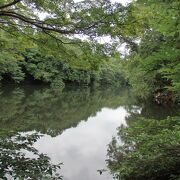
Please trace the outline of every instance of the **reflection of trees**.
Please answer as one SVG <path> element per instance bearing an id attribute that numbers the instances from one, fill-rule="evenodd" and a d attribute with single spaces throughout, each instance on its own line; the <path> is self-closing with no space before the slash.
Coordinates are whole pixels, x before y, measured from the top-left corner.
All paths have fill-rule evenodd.
<path id="1" fill-rule="evenodd" d="M 178 115 L 178 114 L 180 111 L 180 106 L 179 106 L 176 104 L 160 105 L 159 105 L 156 103 L 154 103 L 150 101 L 147 101 L 143 103 L 142 107 L 141 116 L 146 117 L 144 118 L 148 118 L 163 119 L 167 117 L 167 116 L 171 116 Z"/>
<path id="2" fill-rule="evenodd" d="M 17 134 L 16 136 L 10 137 L 10 136 L 5 138 L 1 137 L 0 142 L 0 178 L 5 179 L 17 179 L 15 178 L 22 179 L 62 179 L 60 175 L 56 172 L 60 167 L 60 165 L 55 165 L 51 164 L 49 157 L 43 154 L 41 154 L 32 146 L 35 141 L 40 137 L 40 135 L 33 133 L 35 134 L 23 135 Z"/>
<path id="3" fill-rule="evenodd" d="M 170 104 L 166 106 L 167 105 L 157 105 L 157 104 L 150 101 L 145 101 L 147 102 L 138 103 L 137 106 L 132 105 L 126 106 L 126 109 L 129 115 L 126 118 L 126 120 L 127 122 L 138 118 L 140 117 L 147 118 L 160 119 L 158 120 L 166 118 L 168 116 L 174 116 L 179 114 L 180 110 L 180 106 L 176 104 Z"/>
<path id="4" fill-rule="evenodd" d="M 47 133 L 54 136 L 60 133 L 65 129 L 77 125 L 79 121 L 83 120 L 87 120 L 88 117 L 93 115 L 103 107 L 108 107 L 115 108 L 121 105 L 125 105 L 127 102 L 129 94 L 128 90 L 118 90 L 114 89 L 98 90 L 94 91 L 87 88 L 72 90 L 67 90 L 62 93 L 56 94 L 47 88 L 37 88 L 33 90 L 17 88 L 9 91 L 6 89 L 1 92 L 0 102 L 3 106 L 0 106 L 0 120 L 1 128 L 11 130 L 28 131 L 35 130 L 39 131 L 43 133 Z"/>
<path id="5" fill-rule="evenodd" d="M 0 124 L 1 128 L 0 133 L 0 178 L 6 178 L 3 176 L 10 176 L 14 178 L 27 179 L 29 178 L 34 179 L 48 179 L 55 178 L 53 179 L 62 178 L 58 175 L 52 178 L 59 166 L 52 165 L 49 158 L 45 155 L 38 152 L 32 145 L 38 139 L 40 135 L 36 134 L 23 135 L 16 132 L 23 132 L 35 130 L 42 133 L 46 133 L 54 136 L 60 133 L 65 129 L 77 125 L 80 120 L 87 120 L 88 116 L 92 116 L 103 107 L 117 108 L 118 106 L 127 104 L 129 94 L 128 90 L 110 89 L 93 91 L 92 89 L 87 88 L 72 90 L 67 90 L 62 93 L 58 93 L 58 94 L 47 88 L 37 88 L 32 90 L 25 88 L 17 88 L 8 90 L 7 88 L 0 91 Z M 29 154 L 31 155 L 30 157 L 26 156 Z M 12 135 L 9 135 L 10 131 Z"/>
<path id="6" fill-rule="evenodd" d="M 128 114 L 126 119 L 128 126 L 126 127 L 121 127 L 118 129 L 117 136 L 113 138 L 109 145 L 108 152 L 108 159 L 107 161 L 108 167 L 112 173 L 117 179 L 134 180 L 154 179 L 155 180 L 178 179 L 180 173 L 179 169 L 180 165 L 180 122 L 179 112 L 180 107 L 176 105 L 168 107 L 159 106 L 150 102 L 145 102 L 138 106 L 131 105 L 126 107 Z M 171 119 L 170 116 L 178 116 Z"/>

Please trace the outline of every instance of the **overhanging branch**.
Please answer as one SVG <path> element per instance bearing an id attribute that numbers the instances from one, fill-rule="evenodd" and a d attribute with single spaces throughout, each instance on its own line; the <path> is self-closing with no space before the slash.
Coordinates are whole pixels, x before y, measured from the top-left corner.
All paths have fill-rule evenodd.
<path id="1" fill-rule="evenodd" d="M 23 21 L 23 22 L 31 24 L 38 28 L 46 30 L 51 31 L 57 32 L 61 34 L 71 34 L 75 33 L 75 29 L 69 30 L 63 30 L 58 28 L 60 27 L 52 27 L 55 25 L 48 24 L 42 21 L 41 21 L 34 19 L 29 18 L 25 16 L 24 16 L 12 11 L 0 11 L 0 16 L 9 17 L 17 19 Z"/>

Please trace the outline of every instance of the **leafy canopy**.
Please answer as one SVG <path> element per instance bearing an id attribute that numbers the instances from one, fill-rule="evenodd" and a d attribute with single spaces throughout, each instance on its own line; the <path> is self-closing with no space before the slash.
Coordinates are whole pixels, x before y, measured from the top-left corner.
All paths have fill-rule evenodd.
<path id="1" fill-rule="evenodd" d="M 180 94 L 180 73 L 179 69 L 180 65 L 179 56 L 180 52 L 179 48 L 180 40 L 180 36 L 179 32 L 180 26 L 179 19 L 180 21 L 179 11 L 180 5 L 180 1 L 176 0 L 172 1 L 156 1 L 152 0 L 146 1 L 142 0 L 138 0 L 132 4 L 130 9 L 132 16 L 141 26 L 142 30 L 138 32 L 139 26 L 135 28 L 137 33 L 135 35 L 136 39 L 139 39 L 139 43 L 136 50 L 132 51 L 130 55 L 125 63 L 125 71 L 126 77 L 136 93 L 143 98 L 154 95 L 158 92 L 162 93 L 161 95 L 168 99 L 168 93 L 175 98 L 179 100 Z"/>

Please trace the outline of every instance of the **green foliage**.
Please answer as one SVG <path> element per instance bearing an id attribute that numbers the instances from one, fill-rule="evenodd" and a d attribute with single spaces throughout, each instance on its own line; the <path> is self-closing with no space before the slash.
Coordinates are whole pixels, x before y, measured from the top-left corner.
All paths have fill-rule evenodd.
<path id="1" fill-rule="evenodd" d="M 86 56 L 84 60 L 78 62 L 78 60 L 74 60 L 74 62 L 65 59 L 59 59 L 59 57 L 51 56 L 53 55 L 43 54 L 37 47 L 32 49 L 27 49 L 22 53 L 18 56 L 21 56 L 21 61 L 11 56 L 11 53 L 10 56 L 2 54 L 1 66 L 0 70 L 1 80 L 12 80 L 17 83 L 25 81 L 23 80 L 37 81 L 46 83 L 50 84 L 55 89 L 63 89 L 66 84 L 70 82 L 76 84 L 83 85 L 81 84 L 87 85 L 92 85 L 95 81 L 101 84 L 113 84 L 120 85 L 124 80 L 122 74 L 120 65 L 120 61 L 114 58 L 103 60 L 98 60 L 98 57 L 92 57 L 97 60 L 91 60 L 92 56 L 87 62 Z"/>
<path id="2" fill-rule="evenodd" d="M 120 69 L 119 62 L 114 62 L 117 60 L 111 60 L 116 47 L 113 45 L 106 43 L 102 44 L 98 43 L 96 37 L 100 36 L 111 35 L 115 38 L 118 36 L 121 40 L 130 42 L 129 38 L 123 37 L 131 34 L 132 30 L 126 16 L 127 12 L 127 8 L 118 3 L 113 4 L 109 1 L 103 1 L 95 3 L 90 1 L 75 3 L 72 1 L 64 2 L 60 0 L 53 2 L 48 0 L 44 2 L 42 1 L 27 1 L 25 0 L 15 1 L 11 5 L 11 1 L 8 0 L 0 2 L 0 25 L 2 37 L 7 37 L 1 49 L 5 49 L 5 46 L 9 46 L 6 51 L 9 56 L 2 55 L 2 61 L 5 61 L 6 57 L 16 60 L 13 67 L 0 72 L 1 79 L 10 79 L 18 83 L 30 77 L 35 80 L 52 84 L 53 87 L 64 87 L 63 82 L 74 82 L 80 84 L 86 84 L 88 85 L 96 81 L 105 84 L 120 84 L 124 81 Z M 35 12 L 42 12 L 49 14 L 41 21 Z M 73 35 L 88 35 L 87 39 L 82 41 Z M 128 26 L 123 28 L 119 29 L 119 26 L 124 24 Z M 19 56 L 22 62 L 18 61 L 15 55 Z M 8 37 L 11 37 L 11 43 L 8 43 Z M 34 49 L 32 51 L 27 53 L 27 49 L 31 49 Z M 11 62 L 6 61 L 10 67 Z M 22 54 L 26 57 L 24 61 Z M 114 24 L 114 28 L 110 27 Z"/>
<path id="3" fill-rule="evenodd" d="M 59 87 L 63 88 L 64 84 L 62 83 L 71 82 L 89 85 L 98 78 L 99 70 L 104 61 L 108 60 L 114 49 L 107 43 L 103 44 L 98 43 L 96 37 L 100 35 L 108 35 L 111 31 L 110 25 L 114 20 L 113 13 L 122 12 L 125 10 L 122 5 L 114 5 L 109 1 L 102 1 L 95 4 L 89 1 L 75 3 L 71 1 L 66 2 L 59 0 L 55 2 L 49 1 L 34 1 L 20 0 L 14 1 L 6 0 L 0 2 L 0 48 L 1 52 L 0 63 L 0 80 L 12 80 L 16 83 L 18 83 L 29 78 L 50 84 L 54 87 Z M 88 35 L 87 39 L 82 41 L 74 36 L 77 35 Z M 37 13 L 45 13 L 48 15 L 42 20 L 40 20 Z"/>
<path id="4" fill-rule="evenodd" d="M 0 55 L 0 80 L 7 78 L 7 79 L 10 78 L 14 80 L 14 81 L 18 83 L 19 82 L 24 80 L 24 74 L 21 69 L 21 67 L 17 64 L 19 64 L 18 60 L 14 57 L 13 57 L 7 52 L 2 52 Z"/>
<path id="5" fill-rule="evenodd" d="M 124 78 L 124 73 L 128 82 L 133 88 L 137 95 L 144 99 L 150 96 L 156 96 L 158 92 L 162 93 L 166 100 L 170 99 L 174 102 L 180 98 L 180 83 L 179 46 L 180 42 L 179 29 L 179 22 L 180 18 L 179 13 L 180 2 L 177 0 L 172 1 L 138 0 L 125 7 L 118 3 L 113 4 L 109 1 L 105 0 L 95 3 L 92 1 L 85 1 L 77 3 L 70 1 L 65 2 L 60 0 L 53 2 L 49 0 L 43 1 L 35 1 L 19 0 L 12 2 L 13 4 L 8 0 L 0 2 L 0 41 L 1 39 L 0 49 L 2 53 L 0 57 L 0 79 L 11 79 L 17 83 L 29 78 L 51 84 L 54 87 L 58 87 L 63 88 L 63 83 L 72 82 L 78 84 L 84 84 L 88 85 L 95 81 L 104 84 L 120 84 L 125 83 Z M 126 42 L 131 51 L 125 62 L 121 63 L 116 56 L 117 47 L 124 42 Z M 110 35 L 114 41 L 112 44 L 109 43 L 99 44 L 96 37 Z M 36 12 L 47 13 L 47 16 L 41 21 Z M 79 40 L 76 35 L 87 35 L 86 40 Z M 168 92 L 172 97 L 167 97 Z M 23 59 L 22 54 L 24 54 L 25 60 Z M 27 53 L 27 49 L 32 49 L 28 52 Z"/>
<path id="6" fill-rule="evenodd" d="M 75 65 L 71 65 L 71 62 L 65 61 L 63 61 L 59 59 L 55 59 L 55 57 L 51 56 L 42 55 L 39 51 L 35 49 L 36 50 L 31 49 L 33 50 L 29 50 L 24 53 L 25 60 L 24 67 L 26 74 L 27 78 L 32 76 L 34 80 L 38 80 L 44 82 L 51 83 L 52 88 L 58 88 L 63 89 L 64 87 L 64 83 L 69 82 L 71 82 L 81 84 L 85 84 L 89 85 L 91 82 L 91 71 L 86 69 L 87 68 L 83 69 L 80 65 L 73 66 Z"/>
<path id="7" fill-rule="evenodd" d="M 180 65 L 179 58 L 180 51 L 179 50 L 179 44 L 180 40 L 179 31 L 179 21 L 180 17 L 178 7 L 179 9 L 179 1 L 155 1 L 151 0 L 146 3 L 146 1 L 139 1 L 133 3 L 133 10 L 134 16 L 138 22 L 144 24 L 144 32 L 140 34 L 137 33 L 136 37 L 140 39 L 140 42 L 138 46 L 138 50 L 136 52 L 132 52 L 130 56 L 127 59 L 127 63 L 125 63 L 125 70 L 126 78 L 128 79 L 134 90 L 140 97 L 145 98 L 153 95 L 159 92 L 165 93 L 170 92 L 173 94 L 174 98 L 179 99 L 179 91 L 180 93 L 179 85 L 180 81 L 179 66 Z"/>
<path id="8" fill-rule="evenodd" d="M 86 59 L 87 61 L 92 60 L 88 63 L 94 63 L 94 69 L 99 59 L 97 54 L 106 56 L 107 54 L 111 54 L 113 48 L 106 48 L 110 45 L 106 42 L 105 45 L 99 44 L 96 37 L 112 34 L 111 24 L 124 23 L 125 15 L 127 11 L 120 3 L 113 4 L 108 0 L 104 0 L 95 3 L 92 1 L 84 1 L 76 3 L 72 0 L 66 2 L 61 0 L 53 1 L 48 0 L 44 1 L 40 0 L 6 0 L 0 2 L 0 29 L 6 33 L 21 38 L 21 43 L 28 45 L 27 40 L 32 42 L 42 48 L 46 49 L 46 54 L 53 53 L 63 59 L 62 56 L 67 56 L 72 59 L 75 57 L 79 60 L 79 56 L 82 60 Z M 88 37 L 83 41 L 78 38 L 82 35 Z M 43 13 L 47 15 L 44 18 L 40 17 Z"/>
<path id="9" fill-rule="evenodd" d="M 140 180 L 147 179 L 164 179 L 178 179 L 180 172 L 179 168 L 180 166 L 180 117 L 169 117 L 165 120 L 145 119 L 141 118 L 129 122 L 129 127 L 121 127 L 118 134 L 122 141 L 122 144 L 118 144 L 115 137 L 109 146 L 108 155 L 109 153 L 108 165 L 112 172 L 116 174 L 115 176 L 121 179 L 136 179 Z"/>
<path id="10" fill-rule="evenodd" d="M 0 1 L 0 18 L 4 21 L 1 24 L 2 28 L 6 30 L 7 26 L 19 32 L 20 31 L 28 35 L 36 29 L 38 34 L 46 34 L 55 39 L 60 39 L 61 42 L 70 35 L 79 34 L 83 34 L 88 35 L 92 37 L 97 37 L 97 35 L 106 35 L 113 30 L 109 25 L 116 22 L 123 22 L 124 18 L 122 14 L 126 12 L 126 8 L 119 4 L 114 5 L 108 0 L 103 0 L 99 2 L 94 3 L 93 1 L 84 1 L 76 3 L 72 0 L 67 1 L 65 2 L 61 0 L 54 1 L 48 0 L 44 1 L 40 0 L 17 0 L 13 1 L 13 4 L 10 0 Z M 48 13 L 48 15 L 42 20 L 37 16 L 37 12 Z"/>
<path id="11" fill-rule="evenodd" d="M 104 85 L 104 84 L 108 84 L 116 86 L 123 85 L 125 85 L 126 82 L 124 77 L 122 64 L 121 61 L 123 60 L 118 57 L 113 57 L 111 58 L 102 64 L 100 68 L 99 78 L 99 82 Z"/>
<path id="12" fill-rule="evenodd" d="M 126 84 L 125 77 L 137 95 L 144 99 L 151 96 L 163 95 L 166 102 L 180 99 L 180 63 L 179 59 L 180 45 L 179 23 L 180 17 L 179 11 L 180 5 L 180 0 L 167 1 L 161 0 L 138 0 L 126 7 L 118 3 L 111 4 L 110 0 L 95 1 L 85 1 L 76 3 L 72 0 L 66 2 L 61 0 L 52 1 L 48 0 L 0 0 L 0 82 L 10 80 L 16 83 L 24 82 L 30 80 L 50 84 L 52 90 L 29 92 L 25 93 L 21 88 L 9 94 L 9 100 L 4 99 L 3 92 L 0 100 L 2 105 L 0 119 L 2 127 L 0 137 L 4 137 L 7 130 L 20 131 L 35 130 L 53 135 L 63 132 L 65 128 L 77 125 L 80 120 L 85 119 L 102 107 L 102 104 L 108 106 L 116 106 L 123 102 L 124 95 L 112 98 L 112 90 L 104 94 L 92 93 L 92 91 L 63 93 L 62 90 L 67 83 L 90 85 L 96 82 L 103 84 Z M 128 128 L 120 128 L 119 132 L 124 144 L 119 146 L 115 138 L 109 148 L 109 168 L 123 179 L 163 179 L 178 178 L 180 166 L 179 117 L 158 121 L 154 119 L 138 119 L 130 123 Z M 0 158 L 2 159 L 0 177 L 3 178 L 8 169 L 6 162 L 13 168 L 14 174 L 10 174 L 15 178 L 19 177 L 23 179 L 30 178 L 36 178 L 37 173 L 41 179 L 49 178 L 57 167 L 51 165 L 48 157 L 40 154 L 31 146 L 37 137 L 28 137 L 28 143 L 18 136 L 14 138 L 23 142 L 20 147 L 17 141 L 13 142 L 11 138 L 0 139 L 1 147 Z M 130 54 L 122 62 L 117 55 L 117 46 L 124 41 L 130 49 Z M 110 35 L 114 39 L 114 44 L 99 44 L 96 37 Z M 22 146 L 40 157 L 36 159 L 28 159 L 19 151 Z M 36 13 L 48 13 L 42 21 Z M 87 35 L 87 40 L 78 39 L 76 35 Z M 45 177 L 40 172 L 45 171 Z M 23 164 L 29 169 L 24 169 Z M 16 161 L 20 161 L 20 165 Z"/>
<path id="13" fill-rule="evenodd" d="M 61 177 L 57 172 L 57 170 L 60 169 L 60 166 L 62 164 L 56 165 L 51 164 L 50 159 L 49 157 L 44 154 L 40 154 L 33 146 L 33 145 L 40 137 L 41 136 L 35 133 L 23 135 L 21 134 L 15 134 L 17 135 L 11 137 L 7 132 L 6 136 L 0 137 L 0 159 L 1 163 L 0 170 L 0 178 L 5 179 L 13 178 L 14 179 L 62 179 L 62 175 Z"/>
<path id="14" fill-rule="evenodd" d="M 7 79 L 12 79 L 17 83 L 24 80 L 24 78 L 25 74 L 23 73 L 20 65 L 23 61 L 23 58 L 21 54 L 25 47 L 32 47 L 32 46 L 31 42 L 28 42 L 24 43 L 23 38 L 18 36 L 15 38 L 14 36 L 7 33 L 1 30 L 0 31 L 0 52 L 1 50 L 0 57 L 0 80 Z"/>
<path id="15" fill-rule="evenodd" d="M 36 80 L 40 80 L 46 82 L 51 82 L 58 74 L 58 63 L 56 67 L 56 61 L 51 57 L 45 56 L 47 55 L 42 56 L 36 49 L 32 50 L 28 50 L 24 53 L 23 54 L 25 59 L 24 66 L 25 72 L 27 72 L 27 76 L 31 76 L 32 77 Z"/>

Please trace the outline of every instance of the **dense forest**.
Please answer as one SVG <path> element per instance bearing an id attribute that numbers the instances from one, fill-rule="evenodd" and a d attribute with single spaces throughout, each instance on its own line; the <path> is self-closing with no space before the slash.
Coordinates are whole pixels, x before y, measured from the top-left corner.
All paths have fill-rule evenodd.
<path id="1" fill-rule="evenodd" d="M 140 98 L 144 98 L 157 95 L 161 100 L 168 101 L 174 101 L 179 98 L 180 87 L 179 80 L 180 79 L 179 62 L 179 1 L 137 1 L 126 6 L 116 3 L 113 4 L 109 1 L 103 1 L 96 4 L 90 1 L 75 3 L 72 1 L 59 1 L 55 2 L 47 1 L 17 1 L 11 2 L 7 1 L 1 2 L 0 11 L 1 23 L 0 34 L 1 34 L 0 77 L 1 81 L 11 81 L 16 83 L 20 83 L 27 80 L 48 83 L 56 87 L 64 87 L 64 84 L 71 82 L 78 84 L 84 84 L 89 85 L 95 82 L 102 84 L 129 84 Z M 121 57 L 117 47 L 124 43 L 130 52 L 125 57 Z M 99 37 L 111 36 L 111 42 L 100 43 Z M 41 20 L 42 13 L 49 14 Z M 79 38 L 85 36 L 85 40 Z"/>
<path id="2" fill-rule="evenodd" d="M 139 101 L 153 101 L 160 106 L 179 106 L 180 96 L 180 0 L 137 0 L 125 5 L 117 2 L 113 3 L 109 0 L 93 1 L 95 0 L 88 0 L 77 2 L 70 0 L 58 0 L 54 1 L 46 0 L 0 0 L 0 87 L 9 84 L 13 84 L 17 86 L 24 84 L 44 84 L 51 87 L 52 91 L 61 92 L 67 85 L 90 86 L 88 87 L 107 86 L 118 87 L 127 86 L 133 93 Z M 129 118 L 127 127 L 119 127 L 118 134 L 124 142 L 123 146 L 119 146 L 117 140 L 113 139 L 109 146 L 108 153 L 109 157 L 108 161 L 108 167 L 112 173 L 117 178 L 128 180 L 135 179 L 139 180 L 148 179 L 180 179 L 180 118 L 177 108 L 176 117 L 166 117 L 160 120 L 155 118 L 147 119 L 140 116 L 135 117 L 133 121 Z M 51 167 L 45 156 L 42 163 L 54 172 L 56 168 L 55 166 Z M 17 113 L 15 110 L 16 119 L 23 119 L 26 113 Z M 0 108 L 2 116 L 6 116 L 6 111 L 7 105 Z M 19 110 L 25 108 L 30 106 L 27 101 Z M 4 141 L 0 141 L 2 147 L 8 147 Z M 70 92 L 66 97 L 72 101 Z M 17 100 L 21 102 L 21 96 L 17 96 Z M 62 131 L 56 124 L 57 131 Z M 0 133 L 0 137 L 4 136 L 4 132 Z M 0 153 L 0 158 L 3 158 L 4 154 Z M 22 123 L 19 127 L 24 126 L 28 126 Z M 30 139 L 30 143 L 33 144 L 33 139 Z M 47 107 L 44 103 L 42 109 Z M 125 51 L 121 51 L 123 45 Z M 80 108 L 86 108 L 85 104 Z M 111 101 L 108 96 L 107 101 Z"/>

